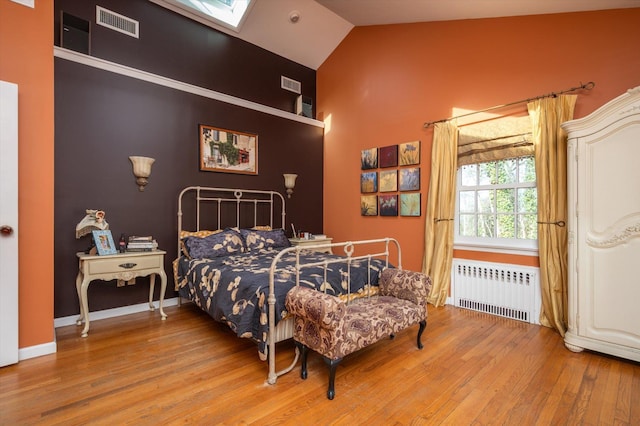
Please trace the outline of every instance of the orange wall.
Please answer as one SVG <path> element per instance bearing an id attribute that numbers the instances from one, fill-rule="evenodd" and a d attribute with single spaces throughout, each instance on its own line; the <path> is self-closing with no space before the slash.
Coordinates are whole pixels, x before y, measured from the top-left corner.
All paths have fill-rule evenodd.
<path id="1" fill-rule="evenodd" d="M 54 133 L 53 24 L 53 0 L 36 0 L 34 9 L 5 0 L 0 3 L 0 79 L 18 84 L 19 113 L 19 227 L 18 231 L 19 253 L 19 348 L 54 342 L 53 289 L 53 263 Z"/>
<path id="2" fill-rule="evenodd" d="M 572 87 L 592 80 L 597 84 L 594 89 L 579 96 L 575 112 L 575 119 L 584 116 L 609 100 L 640 84 L 640 8 L 610 11 L 380 26 L 356 27 L 318 70 L 317 107 L 320 119 L 325 119 L 324 232 L 338 241 L 388 236 L 396 237 L 401 242 L 404 268 L 421 270 L 424 245 L 424 213 L 429 182 L 433 129 L 423 129 L 423 123 L 451 116 L 453 108 L 477 110 Z M 423 211 L 420 218 L 396 217 L 361 217 L 359 211 L 360 189 L 360 153 L 362 149 L 385 146 L 421 139 L 421 187 Z M 461 257 L 538 266 L 538 258 L 457 251 L 455 255 Z"/>

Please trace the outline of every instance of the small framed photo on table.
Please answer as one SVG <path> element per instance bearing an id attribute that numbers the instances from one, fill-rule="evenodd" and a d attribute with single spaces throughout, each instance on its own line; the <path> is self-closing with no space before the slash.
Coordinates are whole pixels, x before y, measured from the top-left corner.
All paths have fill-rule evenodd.
<path id="1" fill-rule="evenodd" d="M 116 247 L 110 230 L 94 230 L 92 232 L 96 247 L 99 255 L 108 255 L 117 253 Z"/>

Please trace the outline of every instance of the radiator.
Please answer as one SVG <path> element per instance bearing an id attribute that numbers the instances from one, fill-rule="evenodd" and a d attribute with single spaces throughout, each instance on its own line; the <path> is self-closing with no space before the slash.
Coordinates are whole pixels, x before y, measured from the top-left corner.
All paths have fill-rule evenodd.
<path id="1" fill-rule="evenodd" d="M 454 259 L 452 270 L 452 294 L 455 306 L 531 323 L 539 324 L 539 317 L 541 302 L 539 278 L 539 268 L 497 263 L 463 260 L 465 259 Z"/>

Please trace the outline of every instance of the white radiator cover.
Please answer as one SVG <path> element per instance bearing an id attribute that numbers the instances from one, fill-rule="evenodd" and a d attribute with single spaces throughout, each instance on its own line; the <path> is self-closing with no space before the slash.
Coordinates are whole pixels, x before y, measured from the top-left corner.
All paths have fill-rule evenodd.
<path id="1" fill-rule="evenodd" d="M 539 268 L 499 263 L 453 259 L 452 274 L 452 295 L 455 306 L 535 324 L 539 324 L 541 297 L 539 278 Z"/>

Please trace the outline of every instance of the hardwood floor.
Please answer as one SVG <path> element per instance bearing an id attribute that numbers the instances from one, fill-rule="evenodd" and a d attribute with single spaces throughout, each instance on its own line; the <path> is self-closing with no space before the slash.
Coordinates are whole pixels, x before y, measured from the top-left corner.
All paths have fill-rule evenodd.
<path id="1" fill-rule="evenodd" d="M 575 354 L 564 348 L 561 337 L 550 329 L 451 307 L 429 308 L 429 322 L 423 337 L 424 349 L 419 351 L 414 344 L 417 326 L 390 340 L 384 340 L 344 359 L 337 371 L 335 400 L 326 399 L 327 368 L 318 355 L 310 354 L 308 380 L 299 379 L 299 368 L 279 378 L 275 385 L 265 385 L 267 365 L 258 359 L 255 347 L 249 340 L 236 338 L 225 326 L 218 324 L 192 305 L 166 308 L 169 319 L 161 322 L 158 313 L 145 312 L 113 319 L 93 321 L 88 338 L 80 338 L 81 327 L 72 326 L 56 329 L 58 352 L 0 369 L 0 425 L 59 424 L 141 425 L 146 424 L 286 424 L 507 425 L 640 425 L 640 364 L 592 353 Z M 292 357 L 292 343 L 279 343 L 278 368 L 283 368 Z"/>

